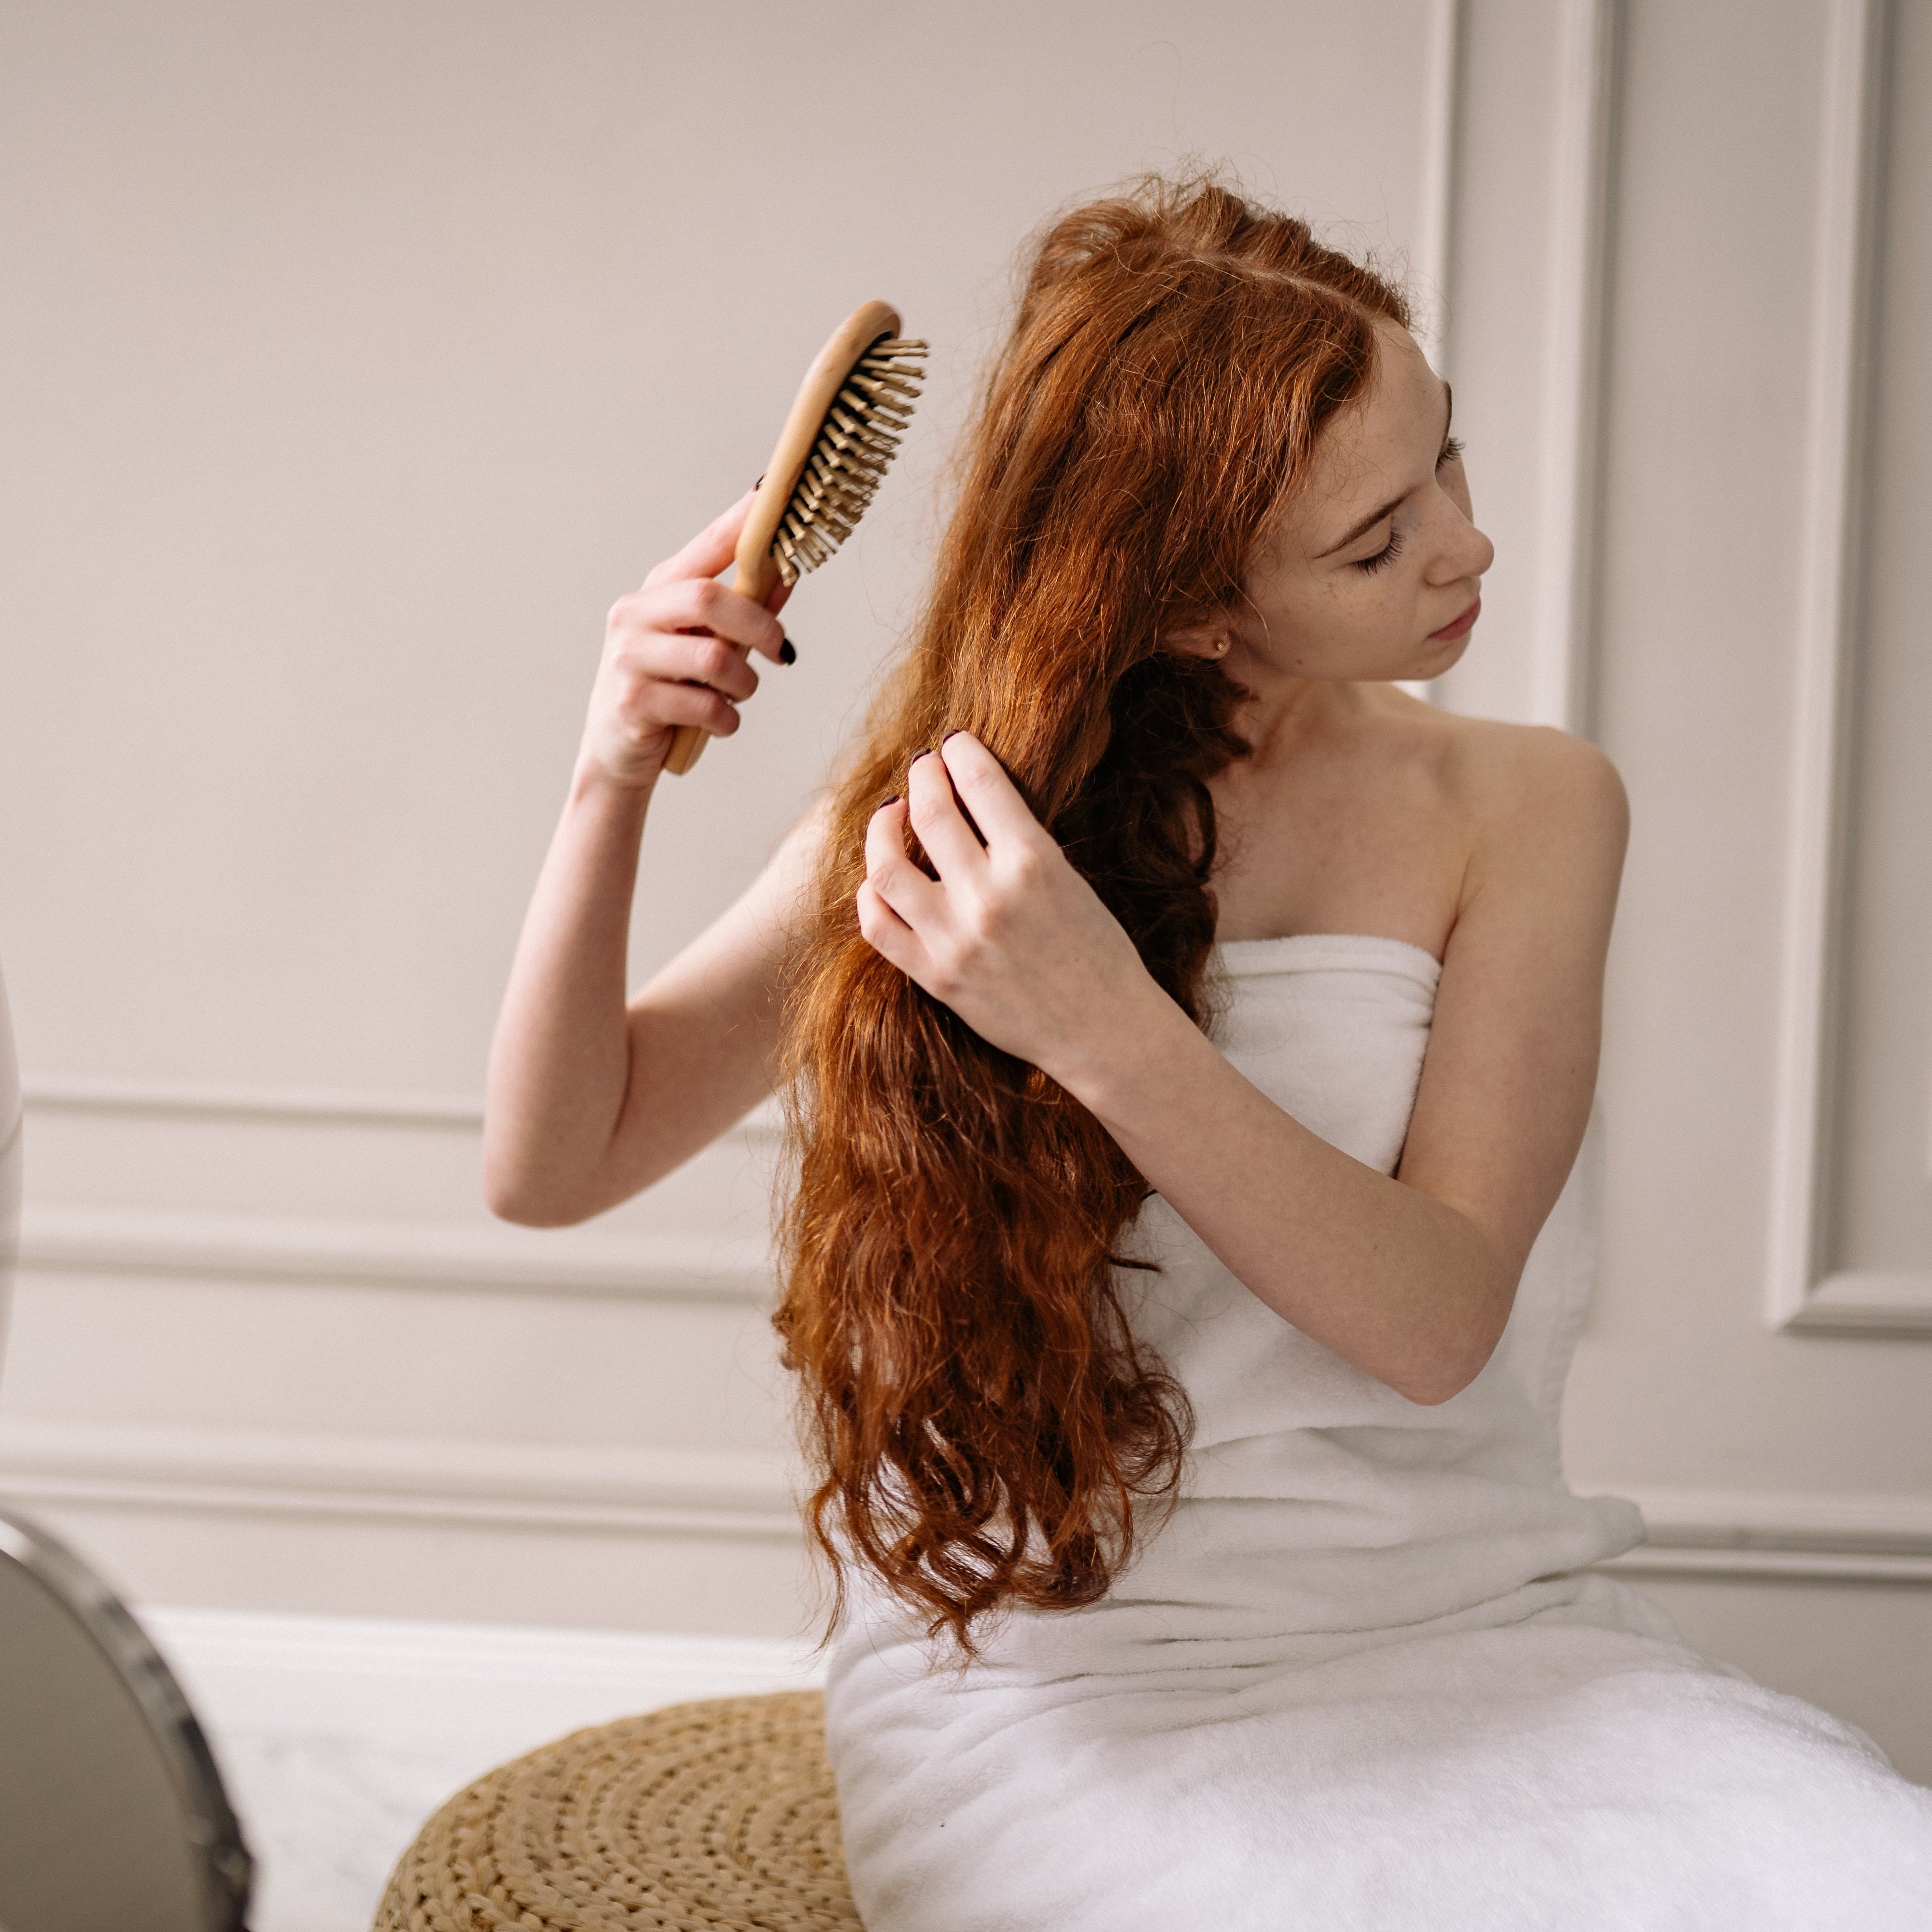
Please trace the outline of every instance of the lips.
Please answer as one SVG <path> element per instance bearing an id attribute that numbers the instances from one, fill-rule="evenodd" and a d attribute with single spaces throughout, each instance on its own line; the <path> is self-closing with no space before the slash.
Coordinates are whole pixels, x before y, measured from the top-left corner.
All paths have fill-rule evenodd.
<path id="1" fill-rule="evenodd" d="M 1450 623 L 1430 634 L 1431 641 L 1451 641 L 1463 635 L 1473 626 L 1480 612 L 1480 601 L 1479 597 L 1462 613 Z"/>

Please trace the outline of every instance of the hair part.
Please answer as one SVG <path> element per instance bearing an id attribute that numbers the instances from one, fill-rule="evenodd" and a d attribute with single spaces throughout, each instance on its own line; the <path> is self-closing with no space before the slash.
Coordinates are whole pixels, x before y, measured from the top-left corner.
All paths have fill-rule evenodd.
<path id="1" fill-rule="evenodd" d="M 1304 221 L 1258 206 L 1215 181 L 1148 182 L 1054 220 L 1036 242 L 1012 333 L 988 378 L 923 615 L 834 793 L 815 900 L 788 990 L 786 1039 L 796 1181 L 781 1233 L 786 1286 L 776 1318 L 814 1468 L 807 1522 L 833 1569 L 836 1616 L 854 1564 L 965 1656 L 983 1619 L 1010 1607 L 1067 1608 L 1099 1599 L 1133 1554 L 1138 1515 L 1176 1495 L 1192 1422 L 1184 1391 L 1132 1334 L 1116 1275 L 1124 1236 L 1150 1190 L 1097 1120 L 1043 1073 L 991 1046 L 869 946 L 856 923 L 866 826 L 918 752 L 957 728 L 979 736 L 1133 940 L 1151 975 L 1198 1025 L 1209 1022 L 1202 983 L 1215 938 L 1216 820 L 1208 781 L 1248 749 L 1233 722 L 1244 692 L 1215 663 L 1162 646 L 1166 632 L 1233 604 L 1258 542 L 1306 474 L 1323 426 L 1365 391 L 1375 365 L 1376 320 L 1408 323 L 1402 296 L 1375 273 L 1316 242 Z"/>

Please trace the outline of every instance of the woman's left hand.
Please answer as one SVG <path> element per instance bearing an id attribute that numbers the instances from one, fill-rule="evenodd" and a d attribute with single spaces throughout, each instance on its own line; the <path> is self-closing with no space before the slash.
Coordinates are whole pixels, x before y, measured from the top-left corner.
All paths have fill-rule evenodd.
<path id="1" fill-rule="evenodd" d="M 856 896 L 860 931 L 875 949 L 994 1046 L 1038 1066 L 1076 1095 L 1099 1077 L 1160 1006 L 1178 1012 L 1150 977 L 1127 934 L 1036 818 L 996 758 L 971 734 L 957 731 L 910 766 L 908 797 L 885 805 L 871 819 L 866 839 L 867 877 Z M 939 875 L 929 878 L 908 856 L 904 837 L 909 824 Z"/>

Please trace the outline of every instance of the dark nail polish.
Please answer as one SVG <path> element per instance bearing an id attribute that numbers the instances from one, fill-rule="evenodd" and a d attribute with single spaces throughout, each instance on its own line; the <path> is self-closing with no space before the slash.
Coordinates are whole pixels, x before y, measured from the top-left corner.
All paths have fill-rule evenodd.
<path id="1" fill-rule="evenodd" d="M 962 734 L 964 728 L 956 728 L 944 734 L 941 740 L 942 746 L 950 740 L 951 736 Z"/>
<path id="2" fill-rule="evenodd" d="M 788 636 L 782 639 L 779 652 L 779 662 L 788 666 L 796 662 L 797 654 L 792 642 Z"/>
<path id="3" fill-rule="evenodd" d="M 922 748 L 914 753 L 908 761 L 909 765 L 922 758 L 932 754 L 932 748 Z"/>
<path id="4" fill-rule="evenodd" d="M 879 809 L 884 810 L 900 802 L 900 794 L 892 794 L 884 800 Z"/>

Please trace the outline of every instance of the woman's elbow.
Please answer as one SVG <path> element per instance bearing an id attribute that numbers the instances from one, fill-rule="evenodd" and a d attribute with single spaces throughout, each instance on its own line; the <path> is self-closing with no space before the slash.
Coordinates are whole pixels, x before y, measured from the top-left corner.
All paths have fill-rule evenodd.
<path id="1" fill-rule="evenodd" d="M 1485 1297 L 1481 1311 L 1466 1310 L 1452 1331 L 1440 1334 L 1426 1354 L 1407 1364 L 1402 1379 L 1390 1384 L 1408 1401 L 1422 1406 L 1438 1406 L 1454 1399 L 1478 1379 L 1495 1354 L 1505 1329 L 1514 1296 L 1515 1281 L 1509 1280 L 1505 1294 L 1499 1279 Z"/>
<path id="2" fill-rule="evenodd" d="M 1475 1378 L 1474 1376 L 1439 1376 L 1411 1379 L 1396 1391 L 1414 1406 L 1432 1407 L 1443 1405 L 1460 1394 Z"/>
<path id="3" fill-rule="evenodd" d="M 1493 1356 L 1501 1338 L 1502 1328 L 1499 1324 L 1457 1347 L 1450 1347 L 1397 1387 L 1397 1391 L 1417 1406 L 1438 1406 L 1454 1399 L 1478 1378 Z"/>
<path id="4" fill-rule="evenodd" d="M 596 1209 L 566 1197 L 550 1180 L 520 1164 L 500 1157 L 493 1159 L 486 1146 L 483 1168 L 483 1198 L 489 1212 L 500 1220 L 517 1225 L 541 1228 L 553 1228 L 574 1225 L 590 1218 Z"/>

